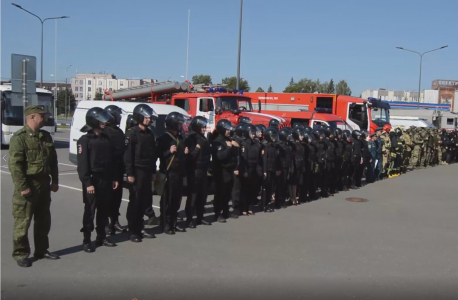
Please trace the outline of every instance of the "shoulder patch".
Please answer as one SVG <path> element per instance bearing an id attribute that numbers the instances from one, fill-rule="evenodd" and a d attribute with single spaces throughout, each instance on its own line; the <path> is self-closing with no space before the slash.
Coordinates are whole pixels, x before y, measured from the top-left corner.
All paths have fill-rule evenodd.
<path id="1" fill-rule="evenodd" d="M 77 145 L 78 149 L 78 154 L 82 154 L 82 145 L 80 144 Z"/>
<path id="2" fill-rule="evenodd" d="M 128 145 L 130 141 L 130 137 L 128 136 L 126 136 L 125 141 L 125 145 L 127 146 Z"/>
<path id="3" fill-rule="evenodd" d="M 223 145 L 218 145 L 217 148 L 218 151 L 221 151 L 223 147 L 221 146 Z"/>
<path id="4" fill-rule="evenodd" d="M 242 152 L 245 152 L 245 146 L 242 146 L 241 148 Z"/>

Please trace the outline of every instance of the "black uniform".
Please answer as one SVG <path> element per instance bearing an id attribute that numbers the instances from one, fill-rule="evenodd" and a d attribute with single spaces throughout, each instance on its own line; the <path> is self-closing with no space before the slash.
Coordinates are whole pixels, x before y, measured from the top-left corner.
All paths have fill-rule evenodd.
<path id="1" fill-rule="evenodd" d="M 326 158 L 325 145 L 324 143 L 320 141 L 316 140 L 312 141 L 311 145 L 315 147 L 316 151 L 316 155 L 315 168 L 314 172 L 315 178 L 316 188 L 321 187 L 323 178 L 322 178 L 324 171 L 324 170 L 326 163 Z"/>
<path id="2" fill-rule="evenodd" d="M 161 203 L 160 207 L 161 211 L 161 223 L 164 231 L 174 230 L 177 226 L 178 211 L 181 205 L 183 182 L 183 178 L 186 172 L 185 147 L 182 137 L 180 135 L 174 136 L 171 132 L 166 132 L 157 139 L 157 144 L 158 156 L 160 160 L 160 165 L 159 169 L 161 173 L 166 175 L 167 180 L 164 188 L 164 192 L 161 198 Z M 177 146 L 177 151 L 173 153 L 169 152 L 172 145 Z"/>
<path id="3" fill-rule="evenodd" d="M 353 154 L 352 164 L 354 169 L 353 176 L 353 185 L 357 187 L 361 187 L 361 180 L 364 167 L 364 160 L 362 165 L 361 163 L 361 159 L 363 158 L 363 147 L 361 141 L 358 139 L 354 139 L 352 144 L 353 146 L 352 150 Z"/>
<path id="4" fill-rule="evenodd" d="M 263 182 L 262 203 L 262 207 L 264 211 L 268 211 L 270 209 L 269 207 L 272 200 L 272 197 L 276 189 L 275 184 L 277 176 L 277 172 L 281 172 L 282 168 L 282 163 L 280 159 L 280 155 L 279 150 L 276 145 L 271 143 L 267 143 L 262 151 L 263 173 L 264 178 Z"/>
<path id="5" fill-rule="evenodd" d="M 349 187 L 353 185 L 352 180 L 354 171 L 353 158 L 353 142 L 343 141 L 342 142 L 344 146 L 343 156 L 342 171 L 342 186 L 343 190 L 348 190 Z"/>
<path id="6" fill-rule="evenodd" d="M 77 158 L 78 164 L 77 168 L 78 174 L 83 186 L 83 201 L 85 205 L 83 217 L 83 226 L 81 230 L 85 235 L 85 244 L 90 243 L 90 234 L 94 229 L 94 218 L 96 218 L 96 224 L 97 240 L 101 241 L 105 239 L 106 235 L 105 228 L 108 224 L 109 204 L 112 199 L 112 189 L 115 178 L 113 169 L 115 156 L 114 149 L 108 136 L 102 132 L 97 135 L 91 130 L 77 141 L 77 147 L 78 151 Z M 93 194 L 89 194 L 86 189 L 92 185 L 95 191 Z"/>
<path id="7" fill-rule="evenodd" d="M 186 209 L 187 223 L 190 223 L 195 212 L 197 216 L 197 223 L 201 222 L 203 218 L 206 201 L 208 192 L 207 191 L 208 184 L 207 173 L 210 167 L 211 155 L 211 145 L 207 138 L 202 134 L 191 132 L 184 141 L 185 147 L 188 147 L 189 151 L 187 158 L 187 179 L 188 197 L 186 203 Z"/>
<path id="8" fill-rule="evenodd" d="M 304 145 L 299 141 L 297 140 L 293 143 L 291 143 L 293 162 L 293 169 L 292 174 L 290 180 L 290 184 L 297 186 L 299 190 L 297 194 L 299 197 L 299 202 L 305 202 L 305 199 L 301 193 L 302 188 L 304 180 L 305 168 L 305 150 Z M 293 203 L 297 199 L 292 199 Z"/>
<path id="9" fill-rule="evenodd" d="M 282 167 L 281 169 L 281 173 L 278 177 L 277 175 L 276 179 L 275 202 L 276 208 L 284 207 L 286 206 L 286 202 L 288 183 L 292 172 L 292 151 L 291 147 L 288 142 L 284 141 L 278 143 L 277 146 L 279 157 L 280 162 Z"/>
<path id="10" fill-rule="evenodd" d="M 122 202 L 123 186 L 122 186 L 124 174 L 125 169 L 124 164 L 125 138 L 124 132 L 120 128 L 116 126 L 108 126 L 104 129 L 104 133 L 108 136 L 112 143 L 115 150 L 114 153 L 114 159 L 113 163 L 114 165 L 113 176 L 114 180 L 119 182 L 119 185 L 117 189 L 113 190 L 112 196 L 112 200 L 110 202 L 110 210 L 109 215 L 112 227 L 118 222 L 119 214 L 120 216 L 119 210 Z"/>
<path id="11" fill-rule="evenodd" d="M 239 208 L 241 188 L 241 179 L 243 175 L 240 171 L 238 175 L 234 174 L 233 175 L 233 180 L 232 197 L 231 195 L 233 209 L 236 210 Z M 237 162 L 237 170 L 241 163 L 242 155 L 241 151 L 241 147 L 238 147 Z M 235 135 L 233 138 L 234 142 L 235 140 L 241 146 L 245 139 L 242 137 Z"/>
<path id="12" fill-rule="evenodd" d="M 259 190 L 259 185 L 260 171 L 259 166 L 261 151 L 261 147 L 260 143 L 250 139 L 247 139 L 242 143 L 241 148 L 242 164 L 240 169 L 240 173 L 242 173 L 240 201 L 241 207 L 241 212 L 247 212 L 250 210 L 250 206 L 253 206 L 256 202 Z"/>
<path id="13" fill-rule="evenodd" d="M 364 139 L 362 139 L 361 141 L 360 139 L 363 149 L 363 161 L 364 159 L 363 168 L 363 172 L 364 174 L 364 169 L 366 169 L 366 183 L 374 182 L 373 181 L 373 169 L 371 166 L 372 155 L 371 154 L 369 148 L 368 142 Z"/>
<path id="14" fill-rule="evenodd" d="M 226 143 L 231 141 L 231 139 L 220 134 L 212 143 L 212 158 L 216 189 L 214 200 L 215 219 L 217 220 L 221 215 L 225 218 L 229 217 L 229 207 L 228 205 L 231 198 L 231 194 L 234 180 L 233 177 L 234 171 L 236 167 L 239 147 L 228 146 Z"/>
<path id="15" fill-rule="evenodd" d="M 129 190 L 130 194 L 127 212 L 128 227 L 131 235 L 141 236 L 141 232 L 144 228 L 143 223 L 143 216 L 147 210 L 152 210 L 152 177 L 156 172 L 156 165 L 157 155 L 156 144 L 152 131 L 147 128 L 143 131 L 138 125 L 131 128 L 131 130 L 127 131 L 125 140 L 126 148 L 124 155 L 124 160 L 127 176 L 136 178 L 134 183 L 129 186 Z"/>
<path id="16" fill-rule="evenodd" d="M 336 150 L 335 146 L 330 139 L 326 138 L 323 140 L 326 144 L 326 165 L 323 182 L 325 183 L 324 188 L 325 193 L 323 195 L 323 188 L 322 191 L 322 195 L 327 196 L 327 194 L 328 190 L 331 194 L 335 194 L 336 177 L 335 166 Z"/>
<path id="17" fill-rule="evenodd" d="M 304 170 L 303 183 L 301 188 L 300 197 L 302 202 L 307 202 L 312 200 L 316 200 L 316 178 L 315 174 L 316 156 L 316 150 L 315 146 L 311 143 L 307 143 L 303 142 L 304 150 L 304 156 L 305 166 Z"/>
<path id="18" fill-rule="evenodd" d="M 336 191 L 341 191 L 343 190 L 342 177 L 343 157 L 344 149 L 344 143 L 336 138 L 330 141 L 334 144 L 335 154 L 335 161 L 334 165 L 335 169 L 335 175 L 334 177 L 336 181 L 335 183 L 335 187 Z"/>

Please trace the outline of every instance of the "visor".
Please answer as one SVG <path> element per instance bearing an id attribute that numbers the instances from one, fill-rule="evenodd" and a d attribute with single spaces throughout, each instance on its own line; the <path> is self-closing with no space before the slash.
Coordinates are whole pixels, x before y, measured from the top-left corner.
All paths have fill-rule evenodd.
<path id="1" fill-rule="evenodd" d="M 199 119 L 196 120 L 196 124 L 202 127 L 207 127 L 208 123 L 208 120 L 206 119 L 204 120 L 199 118 Z"/>
<path id="2" fill-rule="evenodd" d="M 107 112 L 105 111 L 101 111 L 100 114 L 99 112 L 95 118 L 95 119 L 101 122 L 106 123 L 110 121 L 110 120 L 114 120 L 113 116 Z"/>
<path id="3" fill-rule="evenodd" d="M 155 117 L 155 113 L 153 109 L 150 107 L 146 107 L 141 109 L 140 113 L 142 116 L 147 118 L 151 118 Z"/>

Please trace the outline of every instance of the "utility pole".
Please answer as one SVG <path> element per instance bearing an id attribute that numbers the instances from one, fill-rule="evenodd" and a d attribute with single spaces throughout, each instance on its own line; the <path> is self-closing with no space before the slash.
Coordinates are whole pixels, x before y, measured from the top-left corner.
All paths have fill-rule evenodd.
<path id="1" fill-rule="evenodd" d="M 240 70 L 241 52 L 241 43 L 242 25 L 242 16 L 243 4 L 243 0 L 241 0 L 240 3 L 240 12 L 239 31 L 238 52 L 238 57 L 237 72 L 236 89 L 239 90 L 240 88 Z"/>

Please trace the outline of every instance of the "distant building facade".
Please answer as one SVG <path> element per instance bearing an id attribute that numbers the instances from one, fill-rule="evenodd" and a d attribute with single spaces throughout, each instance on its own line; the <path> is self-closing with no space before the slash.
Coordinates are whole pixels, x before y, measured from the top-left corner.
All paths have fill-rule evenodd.
<path id="1" fill-rule="evenodd" d="M 367 90 L 362 93 L 361 97 L 364 99 L 371 97 L 387 101 L 396 101 L 415 102 L 426 103 L 449 104 L 451 105 L 451 111 L 458 112 L 458 80 L 432 80 L 432 89 L 422 91 L 419 96 L 418 91 L 397 91 L 381 89 L 377 90 Z"/>
<path id="2" fill-rule="evenodd" d="M 75 97 L 76 101 L 90 100 L 94 100 L 96 93 L 103 93 L 107 90 L 111 92 L 126 88 L 135 87 L 146 83 L 157 82 L 157 80 L 153 79 L 119 79 L 113 74 L 100 74 L 91 73 L 87 74 L 77 74 L 75 78 L 71 78 L 71 88 Z"/>

